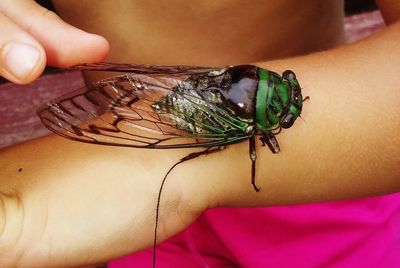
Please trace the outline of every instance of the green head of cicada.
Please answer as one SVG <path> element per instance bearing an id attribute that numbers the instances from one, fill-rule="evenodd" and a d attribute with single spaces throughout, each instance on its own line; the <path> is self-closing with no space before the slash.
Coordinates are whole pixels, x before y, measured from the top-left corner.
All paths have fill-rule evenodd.
<path id="1" fill-rule="evenodd" d="M 284 128 L 290 128 L 293 124 L 296 119 L 300 116 L 302 109 L 303 99 L 301 93 L 301 89 L 295 74 L 292 70 L 286 70 L 282 75 L 283 79 L 287 81 L 291 89 L 290 100 L 288 105 L 281 117 L 281 126 Z"/>
<path id="2" fill-rule="evenodd" d="M 258 70 L 259 82 L 257 91 L 256 106 L 256 125 L 258 130 L 265 132 L 269 132 L 275 129 L 284 128 L 290 128 L 301 113 L 303 100 L 300 86 L 293 71 L 287 70 L 281 76 L 276 73 L 260 68 Z"/>

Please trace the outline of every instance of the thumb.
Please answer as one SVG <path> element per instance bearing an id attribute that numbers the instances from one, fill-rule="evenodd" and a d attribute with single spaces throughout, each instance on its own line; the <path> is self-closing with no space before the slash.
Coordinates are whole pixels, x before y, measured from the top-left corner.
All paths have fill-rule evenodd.
<path id="1" fill-rule="evenodd" d="M 85 32 L 66 23 L 62 20 L 54 13 L 42 7 L 31 0 L 2 0 L 0 3 L 0 11 L 17 24 L 39 42 L 44 49 L 47 57 L 47 64 L 56 67 L 66 67 L 82 63 L 89 63 L 101 61 L 107 56 L 109 48 L 108 42 L 103 37 Z"/>

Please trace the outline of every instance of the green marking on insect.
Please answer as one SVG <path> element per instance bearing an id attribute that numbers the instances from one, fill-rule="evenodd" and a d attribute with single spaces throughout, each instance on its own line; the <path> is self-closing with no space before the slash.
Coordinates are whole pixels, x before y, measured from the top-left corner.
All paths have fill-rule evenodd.
<path id="1" fill-rule="evenodd" d="M 258 130 L 263 131 L 270 131 L 271 129 L 269 122 L 267 120 L 267 99 L 270 92 L 270 90 L 268 87 L 267 82 L 269 77 L 268 75 L 268 71 L 265 70 L 260 68 L 258 73 L 259 75 L 259 80 L 257 93 L 256 106 L 256 124 Z"/>

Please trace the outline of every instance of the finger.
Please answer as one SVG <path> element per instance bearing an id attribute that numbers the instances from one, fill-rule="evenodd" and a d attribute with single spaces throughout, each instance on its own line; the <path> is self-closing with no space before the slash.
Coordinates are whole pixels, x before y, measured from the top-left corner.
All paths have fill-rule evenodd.
<path id="1" fill-rule="evenodd" d="M 108 55 L 109 46 L 107 41 L 103 37 L 85 32 L 70 25 L 61 20 L 56 14 L 42 7 L 36 3 L 30 0 L 2 0 L 0 3 L 0 11 L 4 12 L 9 17 L 39 41 L 45 50 L 47 57 L 47 64 L 52 66 L 65 67 L 81 63 L 88 63 L 102 61 Z M 23 11 L 23 16 L 20 15 Z"/>
<path id="2" fill-rule="evenodd" d="M 0 75 L 14 83 L 23 84 L 29 83 L 35 79 L 42 73 L 46 63 L 46 56 L 44 51 L 40 44 L 32 37 L 24 31 L 7 17 L 0 13 Z"/>

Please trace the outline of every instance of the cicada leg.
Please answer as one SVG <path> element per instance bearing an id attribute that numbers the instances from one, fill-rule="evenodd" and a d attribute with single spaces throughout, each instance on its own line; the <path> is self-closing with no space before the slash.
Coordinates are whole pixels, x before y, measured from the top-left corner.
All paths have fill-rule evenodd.
<path id="1" fill-rule="evenodd" d="M 261 141 L 263 146 L 265 146 L 265 144 L 267 144 L 271 151 L 276 154 L 277 153 L 279 153 L 280 149 L 278 142 L 275 137 L 273 133 L 271 132 L 263 132 L 262 135 L 262 137 L 260 137 L 260 141 Z"/>
<path id="2" fill-rule="evenodd" d="M 249 155 L 252 162 L 251 175 L 251 183 L 253 186 L 256 192 L 259 192 L 260 190 L 261 189 L 257 186 L 256 185 L 255 179 L 256 171 L 256 158 L 257 158 L 255 141 L 255 137 L 254 135 L 250 138 L 249 139 Z"/>
<path id="3" fill-rule="evenodd" d="M 203 155 L 207 155 L 225 149 L 225 146 L 219 146 L 217 147 L 209 147 L 206 149 L 202 151 L 198 152 L 193 152 L 182 158 L 172 166 L 171 167 L 167 172 L 164 177 L 160 186 L 159 192 L 158 194 L 156 210 L 155 222 L 153 252 L 153 268 L 155 268 L 156 264 L 156 252 L 157 238 L 157 234 L 159 218 L 159 212 L 161 197 L 162 191 L 165 183 L 168 176 L 174 168 L 183 163 Z"/>

